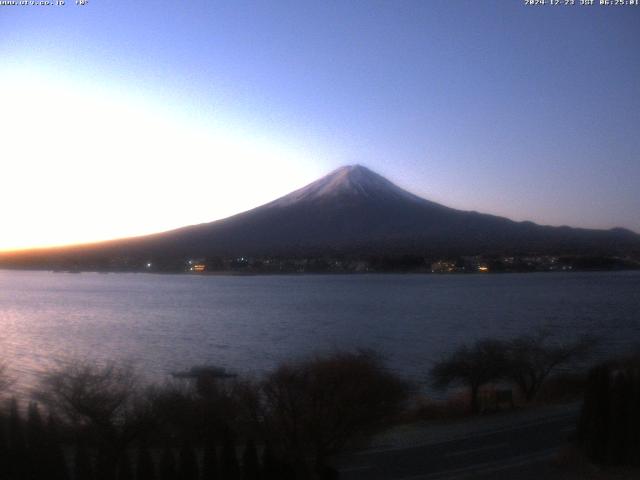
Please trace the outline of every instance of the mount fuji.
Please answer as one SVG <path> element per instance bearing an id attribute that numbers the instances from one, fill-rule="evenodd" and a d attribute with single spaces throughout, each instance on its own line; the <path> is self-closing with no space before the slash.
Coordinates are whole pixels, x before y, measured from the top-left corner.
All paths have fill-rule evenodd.
<path id="1" fill-rule="evenodd" d="M 336 254 L 367 255 L 429 255 L 528 254 L 599 254 L 614 255 L 640 252 L 640 235 L 625 229 L 604 230 L 543 226 L 528 222 L 518 222 L 497 216 L 453 209 L 427 200 L 402 189 L 364 166 L 355 165 L 341 167 L 322 178 L 283 197 L 251 210 L 220 220 L 151 235 L 86 245 L 0 255 L 0 263 L 14 263 L 22 259 L 34 265 L 54 262 L 62 258 L 94 263 L 110 258 L 126 258 L 135 263 L 148 258 L 159 259 L 203 258 L 217 256 L 318 256 Z"/>

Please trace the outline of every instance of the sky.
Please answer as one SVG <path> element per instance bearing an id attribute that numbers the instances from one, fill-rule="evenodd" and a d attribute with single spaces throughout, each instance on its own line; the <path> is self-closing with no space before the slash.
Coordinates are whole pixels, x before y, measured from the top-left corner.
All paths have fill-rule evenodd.
<path id="1" fill-rule="evenodd" d="M 343 1 L 120 1 L 88 0 L 84 6 L 68 0 L 63 6 L 0 5 L 0 250 L 75 243 L 144 234 L 218 219 L 267 203 L 345 164 L 364 164 L 411 192 L 449 206 L 549 224 L 599 228 L 624 227 L 640 232 L 640 6 L 525 5 L 521 0 Z"/>

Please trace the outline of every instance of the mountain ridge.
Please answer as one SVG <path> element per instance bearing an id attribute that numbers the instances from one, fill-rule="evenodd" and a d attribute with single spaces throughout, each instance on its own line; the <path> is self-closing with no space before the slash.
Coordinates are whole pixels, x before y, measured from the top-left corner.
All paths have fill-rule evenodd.
<path id="1" fill-rule="evenodd" d="M 620 255 L 640 253 L 640 235 L 620 227 L 608 230 L 587 229 L 539 225 L 529 221 L 518 222 L 502 217 L 471 211 L 457 210 L 420 197 L 401 188 L 382 176 L 361 165 L 348 165 L 337 169 L 310 184 L 256 208 L 216 221 L 188 226 L 156 234 L 76 246 L 0 255 L 0 264 L 7 264 L 7 259 L 30 260 L 34 264 L 67 260 L 112 262 L 116 259 L 137 264 L 152 258 L 156 261 L 173 259 L 245 256 L 267 256 L 310 257 L 328 255 L 417 255 L 428 256 L 531 253 Z"/>

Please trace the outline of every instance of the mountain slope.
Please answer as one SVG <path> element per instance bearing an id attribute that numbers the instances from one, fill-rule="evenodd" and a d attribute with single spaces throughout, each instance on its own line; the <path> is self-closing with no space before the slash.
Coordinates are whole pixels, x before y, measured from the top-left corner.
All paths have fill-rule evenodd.
<path id="1" fill-rule="evenodd" d="M 307 186 L 260 207 L 222 220 L 183 228 L 149 236 L 39 252 L 40 263 L 59 257 L 72 258 L 126 258 L 134 262 L 146 258 L 177 259 L 220 256 L 310 256 L 340 253 L 366 255 L 416 254 L 421 255 L 468 255 L 494 253 L 613 254 L 640 252 L 640 236 L 625 229 L 599 230 L 541 226 L 530 222 L 516 222 L 501 217 L 452 209 L 411 194 L 363 166 L 355 165 L 340 168 Z M 35 259 L 36 253 L 23 254 Z"/>
<path id="2" fill-rule="evenodd" d="M 362 166 L 357 165 L 340 168 L 307 186 L 272 202 L 244 213 L 219 221 L 178 230 L 161 236 L 157 241 L 185 245 L 187 250 L 231 255 L 282 254 L 318 254 L 326 251 L 363 252 L 423 253 L 430 251 L 458 250 L 462 253 L 481 253 L 489 250 L 504 251 L 589 251 L 593 250 L 616 251 L 640 244 L 640 236 L 624 230 L 608 231 L 539 226 L 529 222 L 514 222 L 505 218 L 452 209 L 421 198 L 403 190 L 379 175 Z"/>

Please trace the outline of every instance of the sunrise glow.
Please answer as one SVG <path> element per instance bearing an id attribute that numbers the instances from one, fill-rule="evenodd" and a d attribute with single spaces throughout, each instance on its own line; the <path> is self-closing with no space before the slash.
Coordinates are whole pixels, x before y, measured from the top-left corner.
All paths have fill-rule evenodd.
<path id="1" fill-rule="evenodd" d="M 225 126 L 205 107 L 195 112 L 201 116 L 195 121 L 192 111 L 171 109 L 162 104 L 162 99 L 151 96 L 133 97 L 94 83 L 84 83 L 72 77 L 55 78 L 42 72 L 15 72 L 4 78 L 0 96 L 3 114 L 0 123 L 4 136 L 0 145 L 2 185 L 0 202 L 3 206 L 0 250 L 5 250 L 93 241 L 156 232 L 224 217 L 266 202 L 290 189 L 292 180 L 301 182 L 314 177 L 313 159 L 298 148 L 268 140 L 258 135 Z"/>

